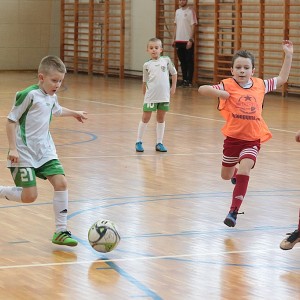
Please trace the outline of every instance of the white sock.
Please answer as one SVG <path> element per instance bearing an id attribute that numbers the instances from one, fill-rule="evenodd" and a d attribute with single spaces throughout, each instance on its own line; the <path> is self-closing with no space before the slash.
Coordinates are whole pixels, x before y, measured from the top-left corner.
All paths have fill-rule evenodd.
<path id="1" fill-rule="evenodd" d="M 55 218 L 56 232 L 62 231 L 66 231 L 67 229 L 67 225 L 68 205 L 68 190 L 64 191 L 54 191 L 53 205 Z"/>
<path id="2" fill-rule="evenodd" d="M 142 140 L 142 136 L 143 138 L 144 133 L 146 130 L 148 123 L 143 123 L 141 120 L 138 127 L 137 142 L 141 142 Z"/>
<path id="3" fill-rule="evenodd" d="M 156 127 L 157 137 L 157 144 L 160 143 L 162 143 L 164 135 L 165 127 L 165 122 L 161 123 L 157 123 L 157 129 Z"/>
<path id="4" fill-rule="evenodd" d="M 22 187 L 8 186 L 0 186 L 0 198 L 2 198 L 6 199 L 10 201 L 18 202 L 22 202 L 21 200 L 21 196 L 23 188 Z"/>

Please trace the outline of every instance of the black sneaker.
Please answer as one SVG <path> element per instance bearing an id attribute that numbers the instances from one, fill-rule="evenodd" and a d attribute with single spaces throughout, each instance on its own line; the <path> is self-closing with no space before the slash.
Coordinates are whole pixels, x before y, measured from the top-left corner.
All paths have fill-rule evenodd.
<path id="1" fill-rule="evenodd" d="M 177 86 L 178 87 L 182 87 L 184 82 L 183 80 L 181 81 L 177 81 L 176 87 Z"/>
<path id="2" fill-rule="evenodd" d="M 283 240 L 280 244 L 280 248 L 283 250 L 291 250 L 294 246 L 296 243 L 300 242 L 300 235 L 298 230 L 295 230 L 295 231 L 291 233 L 287 233 L 288 236 L 289 234 L 289 237 Z"/>
<path id="3" fill-rule="evenodd" d="M 236 178 L 234 177 L 231 178 L 231 183 L 234 185 L 236 185 Z"/>
<path id="4" fill-rule="evenodd" d="M 240 213 L 236 210 L 232 211 L 230 211 L 224 221 L 225 222 L 223 223 L 229 227 L 234 227 L 236 224 L 237 215 L 240 214 L 244 214 L 244 212 Z"/>
<path id="5" fill-rule="evenodd" d="M 182 84 L 183 89 L 184 88 L 189 87 L 189 82 L 185 80 L 184 80 Z"/>

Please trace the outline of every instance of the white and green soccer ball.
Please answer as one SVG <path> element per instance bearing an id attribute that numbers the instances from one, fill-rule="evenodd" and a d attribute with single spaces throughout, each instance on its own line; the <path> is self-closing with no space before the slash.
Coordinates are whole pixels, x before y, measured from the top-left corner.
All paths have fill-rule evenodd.
<path id="1" fill-rule="evenodd" d="M 88 232 L 88 239 L 90 244 L 96 251 L 104 253 L 109 252 L 110 252 L 115 249 L 118 245 L 121 239 L 119 234 L 118 231 L 116 224 L 109 220 L 101 219 L 94 223 L 90 228 Z"/>

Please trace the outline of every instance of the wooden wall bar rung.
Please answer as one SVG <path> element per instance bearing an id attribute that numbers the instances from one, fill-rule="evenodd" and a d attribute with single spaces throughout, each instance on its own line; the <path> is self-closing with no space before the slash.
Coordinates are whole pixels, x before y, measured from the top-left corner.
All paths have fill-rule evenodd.
<path id="1" fill-rule="evenodd" d="M 300 78 L 297 74 L 300 66 L 300 38 L 299 33 L 300 5 L 298 0 L 275 1 L 257 0 L 219 0 L 195 0 L 188 2 L 197 13 L 198 23 L 195 44 L 195 71 L 194 82 L 199 85 L 216 83 L 230 74 L 231 58 L 237 49 L 249 49 L 256 57 L 256 68 L 255 75 L 264 78 L 269 78 L 278 75 L 281 67 L 283 54 L 280 42 L 285 39 L 293 40 L 294 48 L 293 63 L 289 81 L 280 91 L 284 96 L 288 93 L 300 93 Z M 164 41 L 164 54 L 170 56 L 178 67 L 178 60 L 173 48 L 167 45 L 172 45 L 167 32 L 173 32 L 173 26 L 175 11 L 178 6 L 178 0 L 157 0 L 157 14 L 159 18 L 157 22 L 156 35 Z M 178 70 L 180 76 L 180 65 Z M 168 24 L 164 23 L 168 19 Z"/>
<path id="2" fill-rule="evenodd" d="M 199 85 L 216 83 L 230 74 L 230 61 L 235 51 L 241 48 L 249 50 L 254 53 L 256 60 L 256 76 L 268 78 L 280 71 L 282 60 L 282 51 L 280 47 L 282 39 L 291 39 L 295 45 L 293 63 L 289 81 L 281 90 L 284 95 L 290 92 L 300 91 L 300 78 L 298 74 L 300 63 L 300 39 L 298 26 L 300 17 L 300 3 L 296 0 L 277 1 L 255 0 L 199 0 L 190 0 L 188 4 L 194 7 L 198 20 L 198 24 L 195 39 L 195 62 L 194 83 Z M 105 0 L 100 2 L 96 0 L 61 0 L 61 56 L 66 62 L 67 67 L 75 72 L 82 71 L 92 74 L 115 75 L 118 69 L 120 78 L 131 74 L 129 69 L 125 71 L 125 28 L 129 27 L 125 23 L 131 21 L 130 9 L 126 11 L 126 2 L 130 8 L 130 0 Z M 178 0 L 156 0 L 156 36 L 162 39 L 164 48 L 164 54 L 169 55 L 174 62 L 180 74 L 180 67 L 175 50 L 172 46 L 175 11 L 178 7 Z"/>
<path id="3" fill-rule="evenodd" d="M 86 72 L 90 74 L 96 73 L 108 76 L 111 75 L 109 70 L 114 69 L 113 75 L 115 76 L 116 70 L 119 70 L 119 77 L 123 79 L 124 73 L 125 13 L 125 4 L 126 0 L 107 0 L 100 2 L 96 0 L 61 0 L 61 43 L 60 56 L 65 62 L 68 69 L 77 72 Z M 100 63 L 94 63 L 98 61 L 102 62 Z"/>

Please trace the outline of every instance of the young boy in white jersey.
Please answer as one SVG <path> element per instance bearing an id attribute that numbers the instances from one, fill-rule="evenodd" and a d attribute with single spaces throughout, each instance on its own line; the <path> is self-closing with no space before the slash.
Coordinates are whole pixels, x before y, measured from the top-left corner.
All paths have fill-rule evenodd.
<path id="1" fill-rule="evenodd" d="M 144 152 L 144 149 L 142 145 L 142 140 L 144 133 L 151 118 L 152 112 L 157 111 L 157 125 L 156 129 L 157 137 L 155 149 L 160 152 L 167 152 L 167 150 L 163 144 L 163 140 L 165 127 L 165 116 L 167 111 L 169 111 L 170 95 L 175 93 L 177 80 L 177 72 L 170 58 L 166 56 L 161 56 L 163 49 L 161 40 L 156 38 L 151 38 L 148 42 L 147 47 L 147 51 L 150 55 L 150 60 L 143 65 L 143 84 L 144 102 L 142 119 L 139 124 L 136 145 L 136 152 Z M 170 75 L 171 73 L 172 84 L 170 89 Z"/>
<path id="2" fill-rule="evenodd" d="M 71 116 L 81 122 L 87 119 L 85 111 L 76 111 L 68 109 L 59 105 L 56 94 L 62 83 L 66 72 L 66 68 L 63 62 L 57 56 L 46 56 L 41 61 L 38 70 L 38 84 L 30 86 L 23 91 L 17 92 L 14 104 L 7 118 L 7 123 L 6 128 L 9 146 L 7 166 L 10 170 L 16 186 L 15 187 L 5 186 L 0 186 L 0 198 L 5 198 L 10 201 L 25 203 L 30 203 L 35 201 L 38 195 L 36 183 L 36 177 L 49 180 L 54 189 L 53 203 L 56 229 L 52 239 L 52 243 L 61 245 L 72 246 L 76 246 L 78 242 L 73 238 L 67 228 L 68 196 L 67 181 L 64 175 L 64 170 L 57 156 L 55 146 L 49 131 L 50 123 L 52 116 Z"/>

